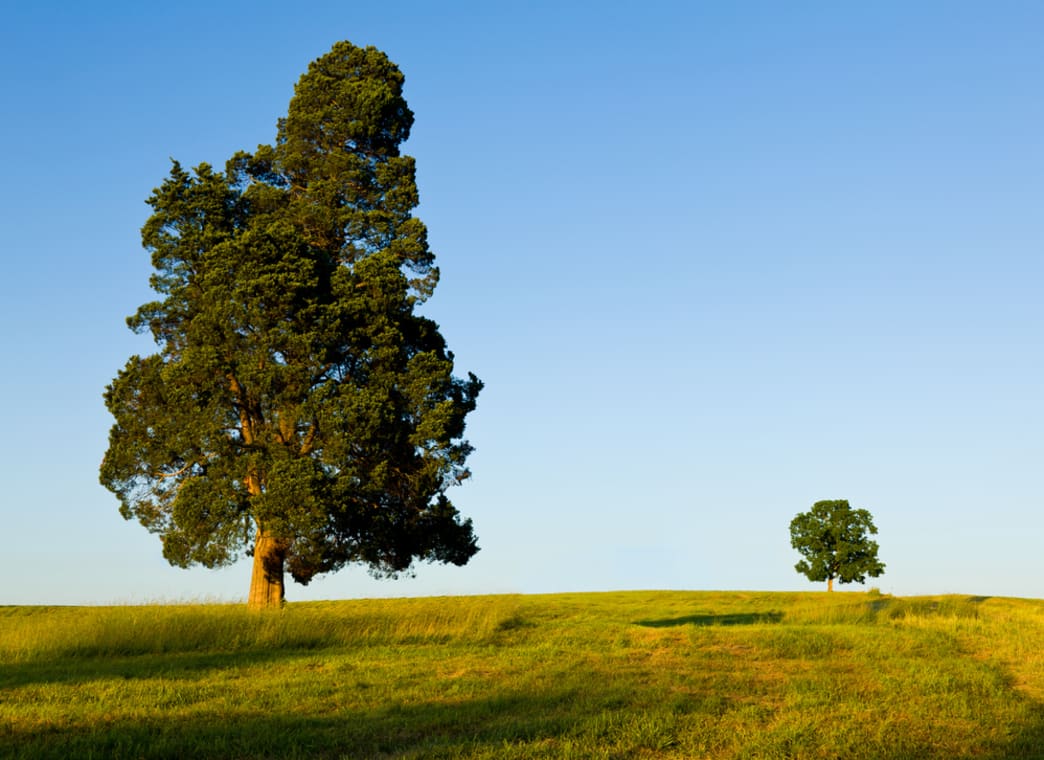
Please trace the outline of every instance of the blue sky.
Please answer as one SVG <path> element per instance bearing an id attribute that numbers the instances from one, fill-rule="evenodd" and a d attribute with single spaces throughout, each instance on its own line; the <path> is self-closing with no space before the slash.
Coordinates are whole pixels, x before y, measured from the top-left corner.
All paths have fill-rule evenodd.
<path id="1" fill-rule="evenodd" d="M 144 200 L 166 175 L 171 157 L 193 167 L 272 140 L 299 74 L 338 39 L 380 47 L 402 68 L 416 125 L 405 150 L 417 158 L 421 206 L 443 279 L 425 311 L 440 323 L 462 372 L 475 371 L 487 384 L 469 424 L 474 478 L 451 498 L 475 522 L 482 550 L 466 568 L 419 565 L 416 578 L 377 582 L 357 567 L 287 591 L 291 600 L 370 596 L 645 589 L 817 589 L 794 571 L 788 521 L 819 499 L 845 498 L 875 515 L 886 574 L 872 583 L 894 594 L 959 593 L 1044 597 L 1044 351 L 1044 101 L 1043 6 L 1035 2 L 396 3 L 315 2 L 293 12 L 285 2 L 189 2 L 8 4 L 0 28 L 6 180 L 0 187 L 0 345 L 4 432 L 0 437 L 0 509 L 7 539 L 0 604 L 89 603 L 245 598 L 249 563 L 218 571 L 167 567 L 156 537 L 118 516 L 116 499 L 96 482 L 110 424 L 101 393 L 132 353 L 152 350 L 123 320 L 151 296 L 138 231 L 148 215 Z"/>

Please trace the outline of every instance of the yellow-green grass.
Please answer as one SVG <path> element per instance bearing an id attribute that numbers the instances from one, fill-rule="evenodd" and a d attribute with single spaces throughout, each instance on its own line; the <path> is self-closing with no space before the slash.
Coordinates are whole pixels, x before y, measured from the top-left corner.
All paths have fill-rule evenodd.
<path id="1" fill-rule="evenodd" d="M 32 758 L 862 758 L 1044 758 L 1044 601 L 972 597 L 897 598 L 863 593 L 622 592 L 598 594 L 440 598 L 290 604 L 280 613 L 256 614 L 228 605 L 169 605 L 93 608 L 0 607 L 0 756 Z"/>

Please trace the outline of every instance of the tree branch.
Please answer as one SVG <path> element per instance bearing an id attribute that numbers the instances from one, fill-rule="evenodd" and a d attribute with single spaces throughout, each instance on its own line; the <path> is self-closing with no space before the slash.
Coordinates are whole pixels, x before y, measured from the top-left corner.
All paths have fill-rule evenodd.
<path id="1" fill-rule="evenodd" d="M 314 442 L 316 437 L 318 425 L 318 420 L 313 419 L 308 432 L 302 444 L 300 451 L 300 456 L 305 456 L 311 453 Z"/>
<path id="2" fill-rule="evenodd" d="M 154 476 L 163 479 L 178 477 L 183 474 L 196 464 L 198 462 L 192 461 L 175 472 L 171 473 L 164 473 L 160 472 L 154 473 Z"/>

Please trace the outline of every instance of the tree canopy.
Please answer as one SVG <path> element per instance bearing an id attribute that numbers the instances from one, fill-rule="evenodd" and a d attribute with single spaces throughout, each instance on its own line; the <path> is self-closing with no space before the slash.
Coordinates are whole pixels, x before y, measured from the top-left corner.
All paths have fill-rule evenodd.
<path id="1" fill-rule="evenodd" d="M 339 42 L 301 76 L 273 144 L 231 156 L 223 173 L 204 163 L 189 172 L 175 161 L 169 175 L 147 201 L 153 210 L 141 233 L 155 271 L 149 282 L 160 299 L 142 306 L 127 322 L 137 332 L 149 331 L 159 347 L 155 355 L 133 356 L 105 392 L 105 403 L 115 419 L 99 478 L 119 499 L 121 513 L 161 536 L 164 556 L 174 565 L 222 566 L 252 553 L 254 564 L 249 603 L 262 608 L 282 602 L 284 567 L 298 583 L 358 562 L 380 576 L 407 571 L 417 559 L 464 564 L 478 551 L 471 520 L 462 519 L 445 492 L 468 477 L 465 421 L 483 384 L 473 375 L 455 377 L 452 355 L 436 324 L 415 308 L 432 294 L 439 278 L 423 222 L 412 215 L 418 201 L 414 159 L 399 152 L 414 120 L 402 94 L 404 76 L 382 51 Z"/>
<path id="2" fill-rule="evenodd" d="M 807 576 L 811 582 L 828 582 L 828 590 L 832 590 L 835 578 L 841 583 L 864 582 L 867 576 L 877 577 L 884 573 L 885 565 L 878 560 L 878 544 L 867 536 L 878 534 L 871 515 L 866 509 L 852 509 L 847 500 L 817 501 L 809 512 L 798 514 L 790 523 L 791 545 L 805 558 L 794 566 L 797 571 Z"/>

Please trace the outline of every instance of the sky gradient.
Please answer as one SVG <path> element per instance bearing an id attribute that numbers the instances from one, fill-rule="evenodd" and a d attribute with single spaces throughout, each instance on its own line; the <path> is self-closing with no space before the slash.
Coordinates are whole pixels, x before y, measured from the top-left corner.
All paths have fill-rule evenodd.
<path id="1" fill-rule="evenodd" d="M 814 589 L 794 568 L 788 522 L 818 499 L 845 499 L 875 515 L 886 574 L 871 584 L 893 594 L 952 593 L 1044 597 L 1044 277 L 1044 58 L 1039 45 L 1044 6 L 1035 2 L 572 3 L 312 3 L 297 12 L 282 2 L 21 4 L 5 7 L 0 40 L 5 95 L 0 128 L 8 171 L 0 192 L 3 434 L 0 438 L 0 510 L 8 539 L 0 604 L 94 603 L 246 598 L 250 563 L 216 571 L 169 568 L 155 536 L 118 516 L 116 498 L 97 483 L 110 424 L 101 394 L 131 354 L 152 352 L 150 341 L 127 330 L 124 319 L 151 298 L 148 255 L 139 245 L 147 198 L 176 160 L 220 166 L 236 151 L 272 141 L 300 73 L 338 39 L 381 48 L 402 68 L 416 123 L 405 151 L 417 158 L 420 208 L 443 279 L 424 311 L 440 324 L 462 375 L 473 370 L 487 385 L 469 422 L 474 478 L 450 497 L 474 521 L 482 551 L 465 568 L 418 565 L 416 578 L 374 582 L 358 567 L 286 590 L 289 600 L 375 596 L 646 589 Z"/>

